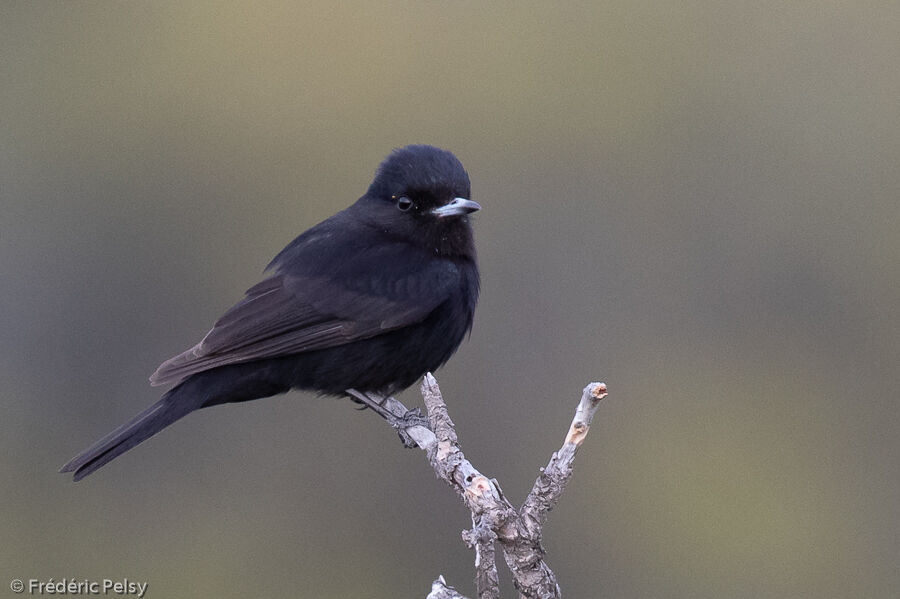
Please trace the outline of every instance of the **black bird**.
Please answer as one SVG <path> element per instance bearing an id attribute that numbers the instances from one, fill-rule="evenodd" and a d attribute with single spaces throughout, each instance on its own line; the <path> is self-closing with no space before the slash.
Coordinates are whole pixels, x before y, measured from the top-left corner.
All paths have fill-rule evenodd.
<path id="1" fill-rule="evenodd" d="M 470 198 L 469 176 L 453 153 L 426 145 L 412 145 L 393 151 L 378 168 L 366 193 L 357 202 L 301 234 L 283 249 L 265 269 L 269 276 L 248 290 L 244 298 L 227 311 L 197 345 L 163 363 L 149 379 L 153 385 L 176 383 L 160 400 L 65 464 L 60 472 L 73 472 L 77 481 L 194 410 L 224 403 L 245 401 L 301 389 L 339 397 L 351 390 L 382 397 L 409 387 L 425 373 L 438 368 L 449 359 L 471 327 L 480 284 L 469 214 L 481 208 Z"/>

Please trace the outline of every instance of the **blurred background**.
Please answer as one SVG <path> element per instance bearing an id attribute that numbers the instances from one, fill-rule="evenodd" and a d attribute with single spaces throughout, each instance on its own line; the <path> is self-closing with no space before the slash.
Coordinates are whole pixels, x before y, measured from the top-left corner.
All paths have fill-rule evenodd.
<path id="1" fill-rule="evenodd" d="M 55 471 L 66 460 L 158 398 L 146 379 L 161 361 L 194 344 L 291 238 L 362 195 L 378 162 L 393 148 L 418 141 L 451 149 L 465 163 L 483 211 L 474 218 L 484 286 L 473 335 L 438 376 L 468 457 L 518 504 L 563 438 L 584 385 L 602 379 L 611 390 L 577 459 L 574 478 L 546 527 L 545 545 L 566 597 L 667 598 L 897 597 L 900 592 L 900 418 L 897 401 L 900 384 L 900 8 L 892 2 L 493 3 L 416 1 L 375 3 L 120 3 L 4 2 L 0 8 L 0 478 L 0 595 L 12 578 L 122 579 L 149 582 L 147 597 L 424 597 L 438 573 L 471 596 L 473 555 L 459 539 L 470 518 L 451 491 L 435 479 L 420 451 L 405 451 L 384 423 L 347 402 L 299 393 L 194 413 L 79 484 Z M 414 387 L 402 399 L 421 404 Z"/>

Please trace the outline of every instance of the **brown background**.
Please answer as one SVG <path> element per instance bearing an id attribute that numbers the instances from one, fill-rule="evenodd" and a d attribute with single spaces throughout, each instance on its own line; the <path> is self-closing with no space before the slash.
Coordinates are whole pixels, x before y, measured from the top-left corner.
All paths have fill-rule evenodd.
<path id="1" fill-rule="evenodd" d="M 0 381 L 0 575 L 11 578 L 124 578 L 150 582 L 148 597 L 423 597 L 437 573 L 471 593 L 471 556 L 458 537 L 469 516 L 415 451 L 402 451 L 393 433 L 372 415 L 353 411 L 349 403 L 298 394 L 194 414 L 76 486 L 55 471 L 67 458 L 157 398 L 145 379 L 162 360 L 194 343 L 219 314 L 259 278 L 261 268 L 290 238 L 359 197 L 379 160 L 393 147 L 420 141 L 454 150 L 471 174 L 484 287 L 473 336 L 439 375 L 468 456 L 518 501 L 562 438 L 583 385 L 605 379 L 612 391 L 578 460 L 574 481 L 548 524 L 546 545 L 567 597 L 670 598 L 896 597 L 900 592 L 900 448 L 897 397 L 900 360 L 900 68 L 900 10 L 895 2 L 712 2 L 496 3 L 422 2 L 379 3 L 4 2 L 0 10 Z"/>

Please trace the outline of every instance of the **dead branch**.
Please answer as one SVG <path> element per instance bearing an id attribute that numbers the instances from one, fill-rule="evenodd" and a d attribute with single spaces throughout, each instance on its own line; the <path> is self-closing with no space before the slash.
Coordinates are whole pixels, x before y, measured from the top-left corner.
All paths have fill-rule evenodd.
<path id="1" fill-rule="evenodd" d="M 417 423 L 398 426 L 425 452 L 436 475 L 454 489 L 471 513 L 473 528 L 462 533 L 467 545 L 475 550 L 476 586 L 478 599 L 500 599 L 494 544 L 498 542 L 521 598 L 556 599 L 562 596 L 555 576 L 544 560 L 545 552 L 541 544 L 543 527 L 548 513 L 558 502 L 571 475 L 575 454 L 585 439 L 600 401 L 608 394 L 604 383 L 591 383 L 585 388 L 562 447 L 552 455 L 550 461 L 541 471 L 524 503 L 517 510 L 505 497 L 497 481 L 482 474 L 466 459 L 459 445 L 455 429 L 435 378 L 429 373 L 424 376 L 421 388 L 428 416 L 429 428 Z M 433 584 L 427 599 L 467 599 L 439 577 Z M 406 407 L 394 398 L 387 398 L 380 406 L 401 422 L 408 413 Z"/>

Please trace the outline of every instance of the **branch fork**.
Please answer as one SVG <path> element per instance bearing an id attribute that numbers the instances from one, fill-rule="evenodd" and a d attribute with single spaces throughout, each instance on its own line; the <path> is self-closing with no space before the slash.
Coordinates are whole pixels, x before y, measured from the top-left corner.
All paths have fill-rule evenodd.
<path id="1" fill-rule="evenodd" d="M 541 544 L 543 527 L 548 513 L 558 502 L 571 475 L 574 456 L 586 437 L 600 402 L 608 394 L 605 383 L 591 383 L 585 388 L 562 446 L 541 470 L 530 492 L 520 508 L 516 509 L 505 497 L 497 481 L 482 474 L 467 460 L 459 446 L 455 429 L 435 378 L 428 372 L 422 382 L 421 389 L 427 412 L 429 427 L 405 418 L 409 412 L 403 404 L 391 397 L 380 402 L 380 408 L 391 416 L 385 416 L 392 424 L 424 450 L 436 475 L 454 489 L 471 512 L 472 529 L 463 531 L 462 537 L 467 546 L 475 550 L 476 588 L 478 599 L 500 599 L 499 583 L 496 565 L 495 546 L 498 542 L 521 598 L 556 599 L 562 596 L 555 575 L 544 560 L 545 552 Z M 441 575 L 433 583 L 427 599 L 468 599 L 451 587 Z"/>

